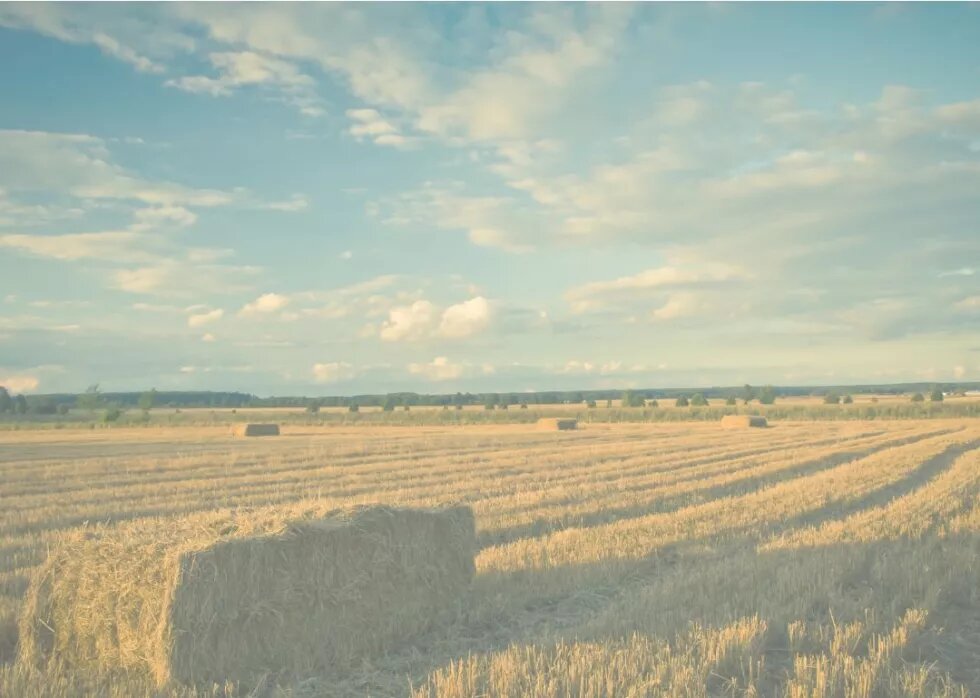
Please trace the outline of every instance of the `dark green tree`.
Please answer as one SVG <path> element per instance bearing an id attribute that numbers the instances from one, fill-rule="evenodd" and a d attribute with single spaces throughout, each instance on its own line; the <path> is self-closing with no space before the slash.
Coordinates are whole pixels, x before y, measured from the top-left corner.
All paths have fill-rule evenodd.
<path id="1" fill-rule="evenodd" d="M 924 400 L 924 396 L 920 393 L 916 392 L 918 393 L 913 394 L 911 398 L 911 402 L 916 403 L 923 402 Z"/>
<path id="2" fill-rule="evenodd" d="M 707 406 L 708 403 L 704 395 L 700 393 L 695 393 L 690 400 L 690 404 L 693 406 Z"/>
<path id="3" fill-rule="evenodd" d="M 776 397 L 776 392 L 773 386 L 767 385 L 760 389 L 758 393 L 758 397 L 760 404 L 769 405 L 774 404 Z"/>
<path id="4" fill-rule="evenodd" d="M 14 412 L 22 415 L 28 413 L 28 405 L 25 396 L 20 393 L 13 398 Z"/>
<path id="5" fill-rule="evenodd" d="M 675 407 L 687 407 L 690 403 L 687 397 L 683 395 L 677 397 L 675 403 Z"/>
<path id="6" fill-rule="evenodd" d="M 750 401 L 756 397 L 755 390 L 750 384 L 744 384 L 742 391 L 742 397 L 744 404 L 748 404 Z"/>
<path id="7" fill-rule="evenodd" d="M 846 394 L 842 399 L 842 403 L 845 404 L 853 404 L 853 399 L 851 395 L 850 394 Z"/>
<path id="8" fill-rule="evenodd" d="M 13 401 L 6 387 L 0 386 L 0 413 L 5 413 L 13 410 Z"/>
<path id="9" fill-rule="evenodd" d="M 930 401 L 935 402 L 942 402 L 944 398 L 943 391 L 937 387 L 930 393 Z"/>
<path id="10" fill-rule="evenodd" d="M 831 404 L 835 405 L 840 403 L 840 396 L 835 393 L 828 393 L 824 398 L 824 404 Z"/>
<path id="11" fill-rule="evenodd" d="M 78 395 L 76 399 L 76 406 L 81 409 L 91 412 L 96 410 L 103 404 L 102 396 L 98 384 L 93 384 L 86 389 L 84 393 Z"/>
<path id="12" fill-rule="evenodd" d="M 146 412 L 153 408 L 156 402 L 157 392 L 155 388 L 141 394 L 138 403 L 138 408 Z"/>
<path id="13" fill-rule="evenodd" d="M 622 407 L 641 407 L 645 406 L 645 400 L 641 395 L 632 390 L 627 390 L 622 393 L 621 404 Z"/>
<path id="14" fill-rule="evenodd" d="M 731 395 L 727 397 L 725 404 L 729 406 L 733 406 L 736 405 L 736 399 L 734 395 Z"/>

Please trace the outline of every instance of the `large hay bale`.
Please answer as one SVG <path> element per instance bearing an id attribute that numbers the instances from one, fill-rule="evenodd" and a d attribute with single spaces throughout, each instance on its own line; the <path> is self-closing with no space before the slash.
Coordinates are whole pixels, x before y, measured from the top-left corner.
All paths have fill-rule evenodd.
<path id="1" fill-rule="evenodd" d="M 278 424 L 249 423 L 247 424 L 240 424 L 235 426 L 234 433 L 237 436 L 247 437 L 258 436 L 276 436 L 280 435 L 280 429 Z"/>
<path id="2" fill-rule="evenodd" d="M 321 675 L 350 667 L 361 660 L 396 648 L 451 612 L 474 573 L 475 527 L 472 511 L 466 506 L 437 511 L 373 507 L 325 516 L 317 511 L 197 516 L 177 521 L 147 521 L 67 535 L 32 579 L 20 622 L 20 661 L 39 667 L 61 666 L 76 672 L 97 674 L 119 670 L 148 674 L 161 686 L 171 681 L 203 686 L 232 680 L 247 688 L 268 672 L 297 676 Z"/>
<path id="3" fill-rule="evenodd" d="M 536 425 L 539 429 L 551 431 L 558 430 L 573 430 L 577 429 L 577 420 L 573 418 L 539 418 Z"/>
<path id="4" fill-rule="evenodd" d="M 722 428 L 730 428 L 735 429 L 753 427 L 759 427 L 764 428 L 768 426 L 766 417 L 755 415 L 724 415 L 721 421 Z"/>

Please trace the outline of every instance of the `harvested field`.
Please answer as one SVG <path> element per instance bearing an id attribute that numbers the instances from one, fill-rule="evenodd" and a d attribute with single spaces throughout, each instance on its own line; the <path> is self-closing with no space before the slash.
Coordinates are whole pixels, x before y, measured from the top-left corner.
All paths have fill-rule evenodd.
<path id="1" fill-rule="evenodd" d="M 412 633 L 413 642 L 393 643 L 369 663 L 352 662 L 333 675 L 297 661 L 282 673 L 258 678 L 287 696 L 562 696 L 571 695 L 980 696 L 980 442 L 980 425 L 973 420 L 775 423 L 770 429 L 719 430 L 717 423 L 586 425 L 557 439 L 533 425 L 453 427 L 285 427 L 280 439 L 239 439 L 204 428 L 0 433 L 0 696 L 191 696 L 194 689 L 110 669 L 91 675 L 58 666 L 39 669 L 13 661 L 29 582 L 59 541 L 99 527 L 122 531 L 224 516 L 246 507 L 339 509 L 369 504 L 428 508 L 464 503 L 476 513 L 477 568 L 458 615 Z"/>

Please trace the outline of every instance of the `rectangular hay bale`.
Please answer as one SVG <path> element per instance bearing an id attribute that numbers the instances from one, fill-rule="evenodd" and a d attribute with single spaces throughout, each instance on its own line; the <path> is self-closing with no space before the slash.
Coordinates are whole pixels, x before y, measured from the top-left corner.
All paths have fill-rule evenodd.
<path id="1" fill-rule="evenodd" d="M 327 515 L 309 510 L 298 516 L 269 510 L 263 515 L 204 515 L 176 521 L 159 520 L 72 534 L 56 547 L 31 582 L 20 623 L 20 661 L 39 667 L 62 666 L 80 672 L 134 671 L 152 677 L 160 687 L 172 681 L 196 686 L 234 681 L 247 688 L 267 673 L 303 676 L 330 674 L 397 647 L 452 612 L 474 573 L 475 529 L 473 513 L 467 506 L 436 511 L 372 507 Z"/>
<path id="2" fill-rule="evenodd" d="M 537 428 L 544 430 L 573 430 L 577 429 L 577 419 L 571 418 L 540 418 L 537 422 Z"/>
<path id="3" fill-rule="evenodd" d="M 735 429 L 752 427 L 763 428 L 768 426 L 766 417 L 755 415 L 726 415 L 722 417 L 721 424 L 723 428 Z"/>
<path id="4" fill-rule="evenodd" d="M 280 435 L 280 429 L 278 424 L 253 423 L 235 425 L 234 434 L 237 436 L 247 437 L 268 436 L 276 436 Z"/>

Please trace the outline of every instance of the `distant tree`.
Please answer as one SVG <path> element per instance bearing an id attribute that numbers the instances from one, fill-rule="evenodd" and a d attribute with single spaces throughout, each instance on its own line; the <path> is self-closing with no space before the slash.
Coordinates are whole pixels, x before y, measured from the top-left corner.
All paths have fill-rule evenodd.
<path id="1" fill-rule="evenodd" d="M 397 401 L 395 397 L 391 395 L 387 395 L 384 400 L 382 407 L 383 412 L 389 412 L 393 411 L 396 405 Z"/>
<path id="2" fill-rule="evenodd" d="M 695 393 L 690 400 L 690 404 L 693 406 L 707 406 L 708 402 L 703 394 L 699 393 Z"/>
<path id="3" fill-rule="evenodd" d="M 13 401 L 6 387 L 0 386 L 0 413 L 4 413 L 12 411 L 14 406 Z"/>
<path id="4" fill-rule="evenodd" d="M 675 403 L 675 407 L 687 407 L 690 403 L 687 397 L 683 395 L 677 397 Z"/>
<path id="5" fill-rule="evenodd" d="M 916 403 L 925 401 L 924 400 L 924 396 L 920 393 L 917 392 L 911 396 L 911 402 Z"/>
<path id="6" fill-rule="evenodd" d="M 48 397 L 36 398 L 33 402 L 28 403 L 28 411 L 33 414 L 46 415 L 57 414 L 57 407 L 58 407 L 53 398 Z"/>
<path id="7" fill-rule="evenodd" d="M 484 404 L 484 409 L 488 411 L 493 411 L 496 407 L 496 402 L 492 398 L 488 398 Z"/>
<path id="8" fill-rule="evenodd" d="M 621 406 L 626 407 L 641 407 L 645 406 L 645 402 L 644 398 L 633 390 L 627 390 L 623 392 L 621 400 Z"/>
<path id="9" fill-rule="evenodd" d="M 843 404 L 853 404 L 853 399 L 851 395 L 847 394 L 843 396 L 842 401 Z"/>
<path id="10" fill-rule="evenodd" d="M 455 410 L 460 411 L 464 410 L 463 409 L 463 405 L 461 404 L 456 404 L 455 406 Z"/>
<path id="11" fill-rule="evenodd" d="M 351 403 L 348 407 L 348 412 L 351 413 L 358 413 L 359 411 L 359 405 L 356 403 Z"/>
<path id="12" fill-rule="evenodd" d="M 744 404 L 748 404 L 751 400 L 755 398 L 755 390 L 750 384 L 744 384 L 742 391 L 742 397 Z"/>
<path id="13" fill-rule="evenodd" d="M 104 412 L 103 417 L 103 422 L 108 423 L 112 423 L 117 421 L 121 417 L 123 413 L 121 409 L 115 406 L 111 406 Z"/>
<path id="14" fill-rule="evenodd" d="M 768 405 L 774 404 L 776 397 L 776 392 L 773 386 L 768 385 L 761 388 L 758 392 L 758 399 L 761 404 Z"/>
<path id="15" fill-rule="evenodd" d="M 943 391 L 937 387 L 930 393 L 930 401 L 935 402 L 942 402 L 944 398 Z"/>
<path id="16" fill-rule="evenodd" d="M 21 394 L 17 394 L 13 399 L 14 408 L 14 412 L 18 414 L 26 414 L 28 411 L 28 405 L 25 396 Z"/>
<path id="17" fill-rule="evenodd" d="M 321 407 L 319 401 L 314 400 L 306 406 L 306 412 L 309 414 L 314 415 L 319 413 Z"/>
<path id="18" fill-rule="evenodd" d="M 828 393 L 824 398 L 824 404 L 835 404 L 833 405 L 839 404 L 840 400 L 840 396 L 835 393 Z"/>
<path id="19" fill-rule="evenodd" d="M 520 409 L 528 409 L 528 405 L 527 402 L 523 402 L 523 400 L 520 404 Z"/>
<path id="20" fill-rule="evenodd" d="M 585 400 L 586 407 L 590 409 L 593 409 L 597 407 L 597 403 L 594 399 L 590 399 L 586 401 Z"/>
<path id="21" fill-rule="evenodd" d="M 611 408 L 612 406 L 612 399 L 607 399 L 606 404 L 606 408 Z"/>
<path id="22" fill-rule="evenodd" d="M 736 397 L 733 395 L 731 395 L 727 397 L 725 404 L 729 406 L 733 406 L 737 404 Z"/>
<path id="23" fill-rule="evenodd" d="M 657 399 L 651 399 L 646 402 L 646 406 L 648 407 L 655 408 L 659 407 L 659 403 Z"/>
<path id="24" fill-rule="evenodd" d="M 56 409 L 56 413 L 60 415 L 67 415 L 69 412 L 69 405 L 63 403 L 59 403 Z"/>
<path id="25" fill-rule="evenodd" d="M 91 412 L 99 408 L 102 404 L 102 396 L 98 384 L 93 384 L 86 389 L 84 393 L 78 395 L 76 399 L 76 404 L 78 408 Z"/>
<path id="26" fill-rule="evenodd" d="M 138 401 L 138 408 L 146 412 L 153 408 L 155 404 L 157 395 L 155 389 L 152 389 L 141 394 Z"/>
<path id="27" fill-rule="evenodd" d="M 410 411 L 410 406 L 406 404 L 406 405 L 403 406 L 403 411 L 407 412 Z"/>

